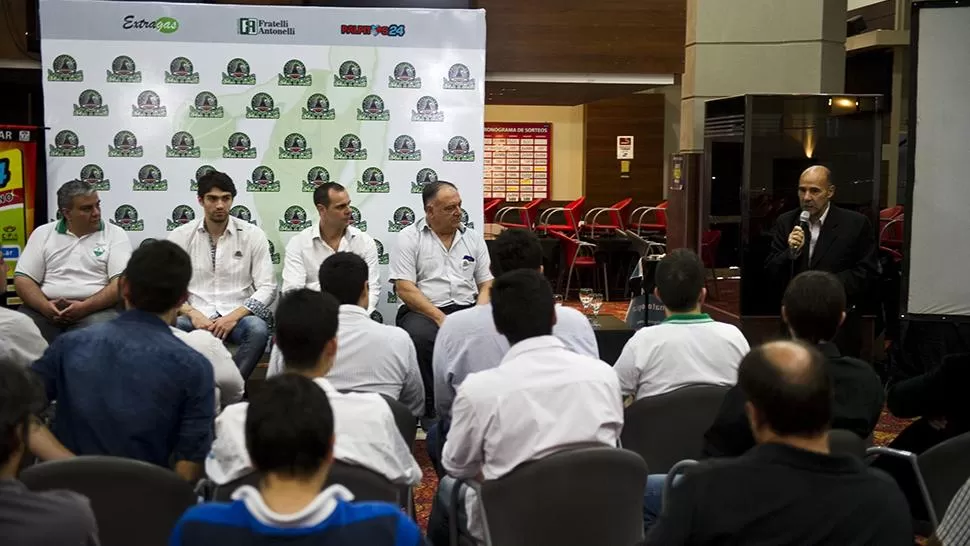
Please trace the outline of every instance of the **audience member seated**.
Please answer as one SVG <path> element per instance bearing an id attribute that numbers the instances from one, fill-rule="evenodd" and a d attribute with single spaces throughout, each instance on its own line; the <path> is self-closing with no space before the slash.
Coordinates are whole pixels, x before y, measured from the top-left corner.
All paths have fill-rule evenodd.
<path id="1" fill-rule="evenodd" d="M 187 345 L 205 357 L 212 366 L 214 376 L 216 413 L 222 407 L 241 401 L 245 388 L 245 382 L 234 361 L 232 355 L 219 339 L 204 330 L 187 332 L 171 326 L 172 333 Z"/>
<path id="2" fill-rule="evenodd" d="M 282 276 L 282 293 L 299 288 L 321 289 L 318 276 L 321 263 L 338 252 L 351 252 L 363 258 L 368 267 L 369 298 L 367 304 L 368 311 L 373 312 L 380 300 L 379 254 L 375 240 L 368 234 L 351 225 L 352 215 L 351 199 L 345 187 L 335 182 L 326 182 L 317 187 L 313 194 L 313 200 L 319 215 L 319 226 L 310 226 L 293 237 L 286 246 Z"/>
<path id="3" fill-rule="evenodd" d="M 433 358 L 435 401 L 439 421 L 428 433 L 427 445 L 431 459 L 440 475 L 440 461 L 442 449 L 450 422 L 451 408 L 458 387 L 469 374 L 497 367 L 509 349 L 509 341 L 495 329 L 491 305 L 484 304 L 450 314 L 441 327 L 435 341 Z M 529 269 L 542 272 L 542 251 L 538 238 L 530 231 L 522 229 L 509 229 L 502 232 L 493 242 L 491 253 L 491 271 L 494 277 L 518 269 Z M 596 337 L 588 319 L 578 310 L 556 305 L 556 321 L 552 332 L 570 351 L 599 359 Z"/>
<path id="4" fill-rule="evenodd" d="M 332 295 L 308 289 L 296 289 L 283 296 L 277 309 L 276 344 L 282 353 L 286 372 L 311 378 L 326 395 L 334 416 L 334 459 L 365 467 L 395 483 L 415 485 L 421 481 L 421 471 L 397 426 L 388 404 L 378 393 L 341 393 L 325 378 L 333 366 L 338 347 L 338 304 Z M 225 408 L 216 420 L 216 439 L 206 463 L 206 475 L 217 484 L 222 485 L 251 473 L 253 466 L 245 450 L 248 403 L 242 402 Z"/>
<path id="5" fill-rule="evenodd" d="M 737 381 L 746 399 L 745 410 L 758 445 L 741 457 L 708 461 L 691 469 L 672 489 L 669 505 L 646 537 L 646 544 L 659 546 L 733 544 L 783 544 L 788 545 L 845 544 L 912 545 L 912 527 L 904 497 L 889 477 L 867 467 L 862 460 L 852 455 L 830 455 L 827 436 L 832 418 L 832 385 L 825 358 L 816 348 L 800 342 L 780 341 L 756 348 L 741 361 Z"/>
<path id="6" fill-rule="evenodd" d="M 335 419 L 326 392 L 309 379 L 297 374 L 285 374 L 266 381 L 249 403 L 245 423 L 246 450 L 255 468 L 263 474 L 258 487 L 244 486 L 233 493 L 233 503 L 211 503 L 190 508 L 176 524 L 168 544 L 174 546 L 200 546 L 242 544 L 324 544 L 328 546 L 419 546 L 425 543 L 419 529 L 397 506 L 378 502 L 353 503 L 353 493 L 340 484 L 323 488 L 335 456 Z"/>
<path id="7" fill-rule="evenodd" d="M 462 202 L 457 187 L 444 180 L 425 185 L 422 194 L 425 217 L 410 225 L 414 218 L 403 218 L 401 224 L 408 226 L 399 232 L 396 251 L 392 258 L 389 277 L 395 284 L 395 292 L 404 304 L 398 310 L 396 324 L 409 333 L 415 346 L 425 391 L 425 415 L 429 420 L 434 414 L 432 355 L 437 333 L 447 314 L 474 306 L 477 297 L 480 303 L 486 302 L 492 278 L 489 268 L 489 254 L 483 236 L 462 224 Z M 425 431 L 429 427 L 426 420 Z"/>
<path id="8" fill-rule="evenodd" d="M 32 414 L 43 406 L 43 397 L 25 369 L 18 363 L 0 359 L 0 534 L 3 544 L 11 546 L 63 545 L 98 546 L 97 524 L 88 499 L 76 493 L 57 490 L 38 492 L 29 491 L 16 477 L 23 459 L 28 455 L 28 431 L 34 418 Z"/>
<path id="9" fill-rule="evenodd" d="M 436 545 L 448 545 L 448 521 L 446 508 L 451 501 L 451 491 L 456 485 L 454 478 L 484 480 L 501 478 L 523 463 L 574 447 L 595 444 L 616 446 L 623 423 L 623 410 L 617 378 L 607 363 L 570 351 L 562 341 L 552 335 L 557 316 L 551 286 L 536 269 L 518 269 L 504 274 L 495 281 L 491 294 L 493 319 L 497 331 L 506 337 L 511 346 L 497 367 L 468 375 L 458 392 L 452 410 L 452 422 L 441 460 L 448 476 L 441 481 L 429 525 L 429 536 Z M 464 505 L 469 533 L 478 539 L 483 535 L 476 508 L 477 497 L 468 489 Z"/>
<path id="10" fill-rule="evenodd" d="M 359 255 L 348 252 L 339 252 L 325 260 L 319 268 L 320 282 L 326 292 L 334 296 L 340 305 L 337 338 L 338 351 L 334 365 L 326 376 L 327 381 L 337 390 L 380 393 L 398 400 L 410 409 L 415 416 L 422 415 L 424 408 L 424 389 L 413 344 L 406 332 L 400 328 L 379 323 L 371 319 L 367 311 L 369 296 L 368 265 Z M 285 365 L 278 347 L 274 346 L 267 375 L 272 376 L 282 372 Z"/>
<path id="11" fill-rule="evenodd" d="M 0 360 L 11 362 L 24 367 L 28 366 L 40 357 L 47 348 L 48 344 L 35 323 L 25 314 L 0 306 L 0 329 L 3 333 L 4 341 L 0 349 Z M 0 277 L 3 283 L 3 290 L 6 290 L 8 267 L 0 253 Z"/>
<path id="12" fill-rule="evenodd" d="M 229 215 L 237 191 L 233 182 L 225 173 L 213 171 L 200 177 L 197 195 L 204 212 L 203 218 L 176 228 L 168 239 L 181 247 L 190 255 L 192 262 L 192 276 L 189 288 L 189 299 L 179 310 L 177 327 L 185 331 L 204 328 L 213 335 L 238 347 L 234 360 L 243 378 L 248 379 L 265 351 L 269 336 L 269 325 L 273 319 L 270 307 L 276 296 L 277 284 L 271 261 L 267 236 L 259 227 Z"/>
<path id="13" fill-rule="evenodd" d="M 215 403 L 212 365 L 200 354 L 186 345 L 173 334 L 169 325 L 174 322 L 178 309 L 186 299 L 192 268 L 189 256 L 175 244 L 164 240 L 141 245 L 132 255 L 120 283 L 120 289 L 128 310 L 116 319 L 61 335 L 32 367 L 44 381 L 48 400 L 58 402 L 52 431 L 66 448 L 79 455 L 107 455 L 137 459 L 165 467 L 174 459 L 176 472 L 186 480 L 196 481 L 211 443 Z"/>
<path id="14" fill-rule="evenodd" d="M 62 216 L 60 220 L 39 226 L 33 231 L 17 263 L 14 282 L 16 292 L 23 302 L 19 310 L 33 320 L 49 344 L 63 332 L 116 318 L 119 300 L 117 279 L 123 272 L 132 250 L 127 234 L 120 227 L 102 222 L 99 195 L 89 183 L 76 180 L 65 183 L 57 190 L 57 207 Z"/>
<path id="15" fill-rule="evenodd" d="M 968 479 L 951 501 L 939 526 L 927 543 L 928 546 L 966 546 L 970 540 L 970 479 Z"/>
<path id="16" fill-rule="evenodd" d="M 732 325 L 715 321 L 701 311 L 707 291 L 704 285 L 706 273 L 701 259 L 689 249 L 676 249 L 665 256 L 657 266 L 655 295 L 665 306 L 665 319 L 663 323 L 639 330 L 627 343 L 614 367 L 624 396 L 634 395 L 637 400 L 670 392 L 689 385 L 704 384 L 729 386 L 735 384 L 738 364 L 749 349 L 748 342 L 738 328 Z"/>

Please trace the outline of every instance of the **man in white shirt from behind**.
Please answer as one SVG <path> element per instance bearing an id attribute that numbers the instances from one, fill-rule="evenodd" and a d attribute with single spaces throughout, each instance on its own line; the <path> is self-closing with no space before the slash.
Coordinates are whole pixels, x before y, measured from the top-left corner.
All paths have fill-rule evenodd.
<path id="1" fill-rule="evenodd" d="M 749 351 L 749 344 L 739 329 L 732 325 L 714 321 L 701 310 L 707 292 L 704 286 L 706 271 L 700 258 L 689 249 L 677 249 L 667 254 L 659 263 L 655 275 L 656 283 L 655 294 L 665 305 L 666 319 L 660 324 L 641 329 L 628 341 L 614 367 L 624 396 L 634 395 L 637 400 L 670 392 L 686 386 L 700 384 L 730 386 L 736 384 L 738 364 Z"/>
<path id="2" fill-rule="evenodd" d="M 324 378 L 333 365 L 337 351 L 338 303 L 331 295 L 307 289 L 298 289 L 285 294 L 277 308 L 276 341 L 287 364 L 286 373 L 296 373 L 310 378 L 325 391 L 332 407 L 335 426 L 334 458 L 338 460 L 370 469 L 394 483 L 416 485 L 421 481 L 421 471 L 397 426 L 388 404 L 379 394 L 365 393 L 342 394 Z M 253 468 L 246 449 L 245 425 L 248 402 L 228 406 L 215 420 L 216 438 L 206 462 L 206 474 L 214 482 L 221 485 L 249 474 Z"/>
<path id="3" fill-rule="evenodd" d="M 216 411 L 217 415 L 221 407 L 238 402 L 243 398 L 245 383 L 234 361 L 232 355 L 219 339 L 204 330 L 197 330 L 190 332 L 185 332 L 172 326 L 173 334 L 191 348 L 206 358 L 213 367 L 215 388 Z"/>
<path id="4" fill-rule="evenodd" d="M 539 459 L 570 448 L 598 444 L 615 447 L 623 425 L 623 408 L 616 376 L 605 362 L 570 351 L 552 332 L 557 317 L 551 286 L 537 270 L 519 269 L 505 274 L 495 280 L 491 292 L 493 318 L 497 330 L 507 338 L 512 346 L 497 367 L 470 375 L 459 388 L 452 410 L 452 423 L 441 461 L 449 477 L 443 479 L 429 524 L 429 536 L 434 544 L 447 543 L 448 529 L 446 513 L 443 508 L 450 501 L 454 478 L 485 480 L 501 478 L 523 463 Z M 476 537 L 483 536 L 476 507 L 477 497 L 469 489 L 465 504 L 469 532 Z M 570 499 L 549 499 L 551 503 L 566 502 Z"/>
<path id="5" fill-rule="evenodd" d="M 42 356 L 48 345 L 35 323 L 27 315 L 0 306 L 0 330 L 3 336 L 3 342 L 0 346 L 0 361 L 6 361 L 14 363 L 22 367 L 27 367 Z M 1 253 L 0 256 L 0 280 L 3 284 L 2 292 L 6 292 L 8 268 Z"/>

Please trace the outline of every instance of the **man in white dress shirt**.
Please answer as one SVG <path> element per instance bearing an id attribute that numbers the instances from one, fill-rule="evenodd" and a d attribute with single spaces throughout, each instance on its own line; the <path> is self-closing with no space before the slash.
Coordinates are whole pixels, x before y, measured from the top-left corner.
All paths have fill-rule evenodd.
<path id="1" fill-rule="evenodd" d="M 325 377 L 333 366 L 337 351 L 338 303 L 331 295 L 307 289 L 296 289 L 283 296 L 278 307 L 276 342 L 284 357 L 287 372 L 302 375 L 311 379 L 326 393 L 332 408 L 335 428 L 334 459 L 366 467 L 395 483 L 413 485 L 420 483 L 422 472 L 397 426 L 389 406 L 378 393 L 340 393 Z M 214 482 L 221 485 L 244 476 L 254 470 L 246 448 L 245 426 L 248 403 L 242 402 L 228 407 L 215 419 L 216 437 L 206 463 L 206 474 Z"/>
<path id="2" fill-rule="evenodd" d="M 451 428 L 441 461 L 449 477 L 442 481 L 429 525 L 429 536 L 434 544 L 447 544 L 447 519 L 442 509 L 451 498 L 450 491 L 454 484 L 453 478 L 488 480 L 501 478 L 523 463 L 541 458 L 574 446 L 596 444 L 615 447 L 623 425 L 623 409 L 616 376 L 606 362 L 572 352 L 552 333 L 556 318 L 552 289 L 546 279 L 536 270 L 521 269 L 501 275 L 494 283 L 491 294 L 493 319 L 497 330 L 507 338 L 511 346 L 498 367 L 472 374 L 462 383 L 453 406 Z M 477 500 L 469 489 L 465 505 L 471 535 L 480 538 L 482 529 L 475 507 Z"/>
<path id="3" fill-rule="evenodd" d="M 23 303 L 19 310 L 33 320 L 49 344 L 63 332 L 110 320 L 119 315 L 116 308 L 119 303 L 118 278 L 123 272 L 132 251 L 127 234 L 117 226 L 102 221 L 99 195 L 90 184 L 84 181 L 76 180 L 63 184 L 57 191 L 57 206 L 63 218 L 38 227 L 31 235 L 17 264 L 14 282 L 15 288 Z"/>
<path id="4" fill-rule="evenodd" d="M 7 361 L 26 368 L 42 356 L 48 345 L 35 323 L 25 314 L 0 306 L 0 332 L 3 332 L 4 342 L 0 347 L 0 361 Z M 4 283 L 2 292 L 6 292 L 8 267 L 1 253 L 0 256 L 0 279 Z"/>
<path id="5" fill-rule="evenodd" d="M 351 199 L 345 188 L 336 182 L 327 182 L 316 188 L 313 194 L 313 200 L 320 217 L 319 226 L 308 227 L 293 237 L 286 246 L 282 279 L 282 293 L 304 287 L 320 291 L 319 277 L 320 265 L 328 258 L 338 252 L 351 252 L 362 257 L 368 266 L 369 298 L 367 308 L 369 312 L 374 311 L 380 299 L 379 258 L 376 243 L 371 236 L 351 225 Z"/>
<path id="6" fill-rule="evenodd" d="M 276 296 L 277 285 L 271 261 L 267 236 L 260 228 L 229 215 L 237 190 L 228 175 L 214 171 L 199 178 L 198 199 L 204 210 L 203 219 L 175 228 L 168 239 L 183 248 L 191 256 L 193 272 L 189 288 L 189 299 L 180 309 L 176 326 L 185 331 L 205 329 L 221 340 L 238 346 L 234 360 L 244 379 L 248 379 L 265 350 L 269 334 L 269 324 L 273 319 L 270 307 Z"/>
<path id="7" fill-rule="evenodd" d="M 242 399 L 245 388 L 245 383 L 233 360 L 233 356 L 226 348 L 221 341 L 204 330 L 196 330 L 188 333 L 172 326 L 173 334 L 191 348 L 206 358 L 213 367 L 215 388 L 216 413 L 217 415 L 222 407 L 238 402 Z"/>
<path id="8" fill-rule="evenodd" d="M 395 323 L 410 334 L 416 349 L 426 395 L 425 416 L 429 418 L 434 414 L 432 358 L 435 339 L 439 328 L 448 314 L 473 306 L 477 299 L 486 303 L 492 279 L 488 250 L 482 235 L 461 224 L 462 202 L 457 188 L 449 182 L 438 181 L 424 186 L 422 194 L 425 217 L 399 232 L 398 246 L 391 263 L 390 274 L 397 295 L 404 304 L 399 309 Z"/>

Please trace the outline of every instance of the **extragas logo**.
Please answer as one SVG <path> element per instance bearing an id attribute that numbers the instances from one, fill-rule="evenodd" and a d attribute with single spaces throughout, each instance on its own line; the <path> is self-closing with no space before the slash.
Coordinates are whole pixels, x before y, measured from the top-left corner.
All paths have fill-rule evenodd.
<path id="1" fill-rule="evenodd" d="M 180 23 L 177 19 L 170 17 L 161 17 L 151 21 L 144 19 L 138 19 L 133 15 L 128 15 L 123 18 L 122 28 L 126 30 L 153 30 L 163 34 L 172 34 L 178 31 L 180 27 Z"/>

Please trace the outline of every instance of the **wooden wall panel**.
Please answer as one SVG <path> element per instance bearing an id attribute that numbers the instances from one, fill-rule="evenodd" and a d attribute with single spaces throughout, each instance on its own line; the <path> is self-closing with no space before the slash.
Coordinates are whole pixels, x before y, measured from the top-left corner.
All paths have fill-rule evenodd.
<path id="1" fill-rule="evenodd" d="M 585 114 L 586 129 L 585 192 L 588 206 L 607 206 L 628 197 L 633 197 L 633 206 L 658 204 L 663 198 L 665 99 L 663 94 L 635 94 L 625 97 L 594 102 L 586 105 Z M 634 157 L 629 178 L 621 178 L 620 161 L 616 159 L 616 136 L 631 135 L 635 137 Z"/>

